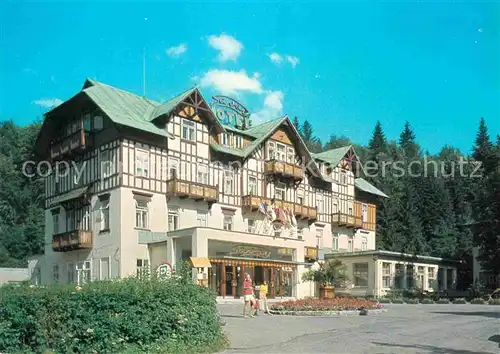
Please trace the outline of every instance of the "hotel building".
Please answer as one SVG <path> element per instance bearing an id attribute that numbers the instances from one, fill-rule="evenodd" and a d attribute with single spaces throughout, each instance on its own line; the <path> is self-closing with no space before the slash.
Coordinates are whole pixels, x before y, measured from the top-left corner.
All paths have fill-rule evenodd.
<path id="1" fill-rule="evenodd" d="M 244 273 L 249 273 L 257 284 L 268 280 L 270 297 L 302 297 L 314 295 L 315 287 L 310 282 L 301 282 L 301 274 L 315 261 L 333 257 L 339 258 L 347 265 L 352 284 L 343 290 L 360 295 L 380 295 L 392 288 L 420 287 L 427 290 L 453 288 L 456 277 L 456 264 L 432 257 L 417 257 L 376 250 L 376 205 L 386 195 L 362 178 L 363 171 L 353 146 L 348 146 L 315 154 L 309 151 L 296 128 L 286 116 L 256 125 L 250 124 L 248 111 L 235 101 L 223 96 L 215 96 L 210 105 L 197 88 L 192 88 L 163 104 L 87 78 L 80 92 L 46 114 L 35 148 L 37 165 L 52 166 L 44 173 L 46 202 L 45 221 L 45 251 L 35 268 L 36 278 L 42 284 L 91 281 L 130 276 L 145 270 L 167 270 L 183 260 L 192 262 L 196 279 L 224 297 L 239 296 Z"/>

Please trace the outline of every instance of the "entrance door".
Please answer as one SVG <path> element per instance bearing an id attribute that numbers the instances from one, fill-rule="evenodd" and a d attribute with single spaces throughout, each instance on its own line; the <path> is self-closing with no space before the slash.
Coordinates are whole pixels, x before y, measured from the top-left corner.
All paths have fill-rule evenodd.
<path id="1" fill-rule="evenodd" d="M 225 287 L 226 285 L 226 292 L 225 290 L 226 296 L 233 296 L 233 281 L 236 281 L 235 276 L 233 272 L 233 266 L 231 265 L 227 265 L 225 266 L 226 278 L 226 282 Z"/>

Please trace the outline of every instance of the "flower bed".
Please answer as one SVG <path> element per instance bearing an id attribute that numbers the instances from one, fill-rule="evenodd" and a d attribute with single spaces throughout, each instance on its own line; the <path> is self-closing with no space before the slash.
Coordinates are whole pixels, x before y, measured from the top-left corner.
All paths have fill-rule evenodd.
<path id="1" fill-rule="evenodd" d="M 358 311 L 362 309 L 380 309 L 376 302 L 368 300 L 342 297 L 337 297 L 332 299 L 308 299 L 292 300 L 275 303 L 271 307 L 271 311 L 286 312 L 290 311 L 293 312 L 299 312 L 304 311 L 308 312 L 321 311 Z"/>

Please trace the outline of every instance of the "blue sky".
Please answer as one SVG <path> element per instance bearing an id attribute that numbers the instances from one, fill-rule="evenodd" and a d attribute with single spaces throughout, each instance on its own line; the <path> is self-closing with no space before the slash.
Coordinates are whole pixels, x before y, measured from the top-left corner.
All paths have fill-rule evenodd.
<path id="1" fill-rule="evenodd" d="M 49 105 L 67 99 L 78 92 L 87 77 L 142 95 L 142 72 L 143 48 L 146 47 L 146 96 L 162 102 L 197 83 L 206 99 L 220 92 L 236 97 L 254 114 L 254 119 L 263 120 L 286 114 L 309 120 L 320 138 L 325 141 L 330 134 L 345 135 L 357 143 L 367 144 L 377 120 L 381 121 L 387 136 L 396 140 L 406 120 L 410 121 L 423 148 L 433 153 L 448 143 L 468 153 L 472 147 L 480 116 L 485 117 L 492 138 L 500 132 L 500 9 L 499 2 L 404 1 L 396 2 L 244 2 L 179 2 L 138 4 L 113 2 L 100 3 L 28 3 L 4 1 L 0 6 L 0 119 L 11 119 L 23 125 L 43 116 Z"/>

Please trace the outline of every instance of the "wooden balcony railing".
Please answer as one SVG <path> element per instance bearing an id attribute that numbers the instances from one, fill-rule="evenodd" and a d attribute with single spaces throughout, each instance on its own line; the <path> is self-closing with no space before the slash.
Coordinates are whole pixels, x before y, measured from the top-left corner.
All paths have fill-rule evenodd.
<path id="1" fill-rule="evenodd" d="M 275 207 L 292 210 L 297 218 L 312 220 L 317 220 L 317 211 L 315 207 L 310 207 L 291 202 L 279 200 L 276 200 L 274 203 Z M 265 202 L 269 205 L 271 204 L 271 200 L 267 198 L 263 198 L 256 196 L 250 195 L 242 197 L 242 209 L 243 213 L 257 210 L 261 204 Z"/>
<path id="2" fill-rule="evenodd" d="M 285 162 L 274 160 L 270 160 L 265 163 L 264 170 L 264 174 L 275 174 L 287 178 L 291 178 L 295 180 L 303 180 L 303 171 L 302 167 L 291 164 Z"/>
<path id="3" fill-rule="evenodd" d="M 190 198 L 196 200 L 202 200 L 210 202 L 216 202 L 218 199 L 218 195 L 217 188 L 212 186 L 207 185 L 195 182 L 188 181 L 176 179 L 172 179 L 167 181 L 167 196 L 177 196 L 183 198 Z"/>
<path id="4" fill-rule="evenodd" d="M 59 159 L 72 154 L 75 153 L 79 154 L 84 152 L 86 150 L 92 145 L 89 136 L 88 132 L 85 132 L 84 129 L 80 129 L 80 130 L 74 133 L 69 136 L 62 139 L 51 144 L 50 149 L 51 159 Z"/>
<path id="5" fill-rule="evenodd" d="M 93 233 L 89 230 L 80 230 L 76 229 L 70 231 L 54 234 L 52 238 L 52 245 L 53 251 L 58 252 L 65 252 L 80 249 L 91 249 L 92 245 Z"/>
<path id="6" fill-rule="evenodd" d="M 363 225 L 361 216 L 355 215 L 351 215 L 338 212 L 340 213 L 336 213 L 332 214 L 332 225 L 335 226 L 351 228 L 362 228 Z"/>

